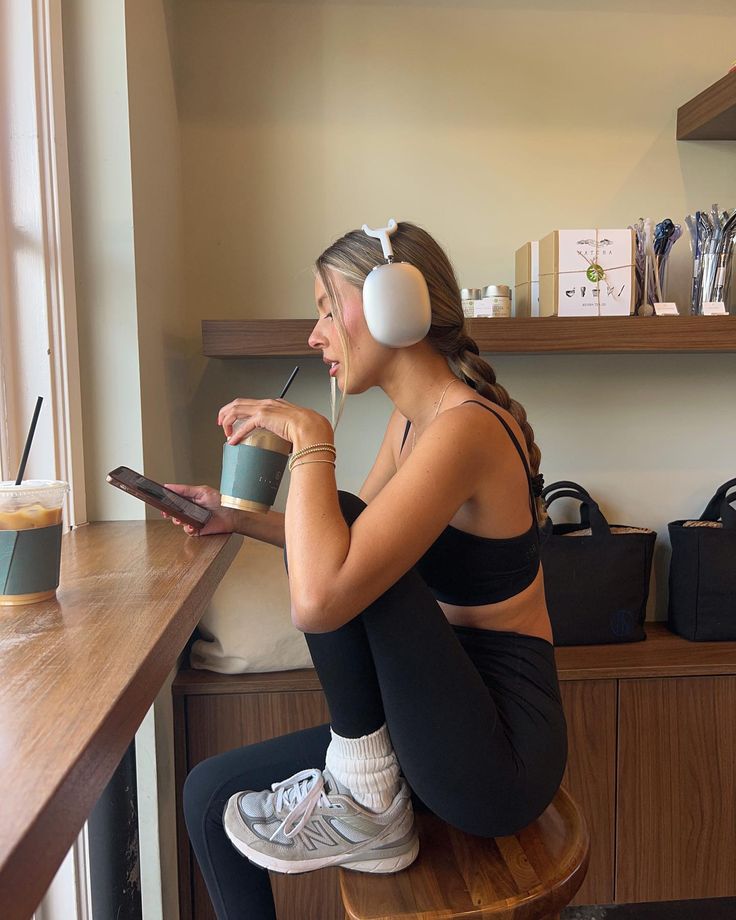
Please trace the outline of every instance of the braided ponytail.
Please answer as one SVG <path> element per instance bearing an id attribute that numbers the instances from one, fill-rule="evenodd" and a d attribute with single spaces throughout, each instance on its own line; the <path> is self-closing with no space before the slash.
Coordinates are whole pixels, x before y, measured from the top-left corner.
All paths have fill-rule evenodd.
<path id="1" fill-rule="evenodd" d="M 469 334 L 462 308 L 459 287 L 451 264 L 444 250 L 424 229 L 407 222 L 401 222 L 391 240 L 395 258 L 415 265 L 423 274 L 429 289 L 432 315 L 431 326 L 427 338 L 434 348 L 448 360 L 448 364 L 458 377 L 472 387 L 481 395 L 509 412 L 517 422 L 525 438 L 535 492 L 541 491 L 541 478 L 539 472 L 541 453 L 534 440 L 534 433 L 522 404 L 510 397 L 506 389 L 497 382 L 494 370 L 481 356 L 478 345 Z M 317 259 L 316 270 L 328 285 L 327 269 L 333 269 L 343 274 L 355 286 L 361 288 L 367 275 L 381 260 L 380 243 L 359 230 L 353 230 L 338 240 Z M 545 503 L 537 495 L 536 501 L 538 522 L 542 525 L 547 517 Z M 339 332 L 344 328 L 339 301 L 336 312 Z"/>
<path id="2" fill-rule="evenodd" d="M 452 326 L 431 327 L 428 337 L 440 353 L 446 356 L 451 367 L 458 376 L 485 398 L 509 412 L 518 424 L 526 441 L 530 469 L 535 493 L 541 492 L 542 477 L 538 475 L 541 461 L 541 452 L 534 440 L 534 432 L 528 421 L 526 411 L 518 401 L 510 397 L 509 393 L 497 380 L 495 372 L 491 365 L 481 357 L 478 345 L 468 333 L 464 316 L 461 322 Z M 547 518 L 546 506 L 540 495 L 535 496 L 538 521 L 541 526 Z M 458 294 L 458 303 L 462 317 L 462 310 Z"/>

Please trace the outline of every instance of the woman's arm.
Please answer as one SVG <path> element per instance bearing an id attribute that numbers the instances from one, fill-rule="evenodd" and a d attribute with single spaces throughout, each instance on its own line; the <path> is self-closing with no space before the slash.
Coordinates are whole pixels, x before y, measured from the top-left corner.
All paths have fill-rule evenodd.
<path id="1" fill-rule="evenodd" d="M 234 532 L 283 548 L 285 544 L 285 513 L 270 510 L 266 513 L 242 511 L 233 511 L 234 517 Z"/>
<path id="2" fill-rule="evenodd" d="M 221 533 L 239 533 L 283 548 L 285 544 L 284 535 L 284 514 L 272 510 L 265 514 L 226 508 L 221 506 L 221 495 L 219 491 L 207 485 L 194 486 L 183 484 L 166 484 L 166 487 L 212 512 L 212 516 L 203 529 L 197 530 L 190 525 L 184 525 L 176 518 L 164 513 L 164 518 L 171 518 L 174 524 L 181 526 L 186 533 L 193 536 L 204 536 Z"/>
<path id="3" fill-rule="evenodd" d="M 334 465 L 329 452 L 305 454 L 292 468 L 283 529 L 289 556 L 289 581 L 294 625 L 306 632 L 327 632 L 341 627 L 382 594 L 419 560 L 464 503 L 473 497 L 482 479 L 492 474 L 498 459 L 489 421 L 465 405 L 446 411 L 431 423 L 405 461 L 349 528 L 339 505 Z M 231 443 L 237 443 L 258 427 L 266 428 L 293 444 L 294 453 L 316 444 L 333 443 L 332 427 L 325 417 L 282 400 L 239 399 L 220 410 L 219 419 Z M 234 435 L 232 427 L 236 418 L 247 419 Z"/>
<path id="4" fill-rule="evenodd" d="M 342 516 L 337 498 L 334 470 L 330 464 L 315 464 L 293 470 L 286 510 L 286 538 L 289 554 L 289 574 L 292 602 L 292 617 L 296 626 L 306 632 L 324 632 L 338 629 L 381 595 L 420 559 L 464 503 L 474 496 L 482 479 L 493 473 L 494 455 L 488 448 L 496 441 L 486 420 L 468 407 L 461 406 L 445 412 L 428 427 L 401 468 L 386 483 L 349 529 Z"/>

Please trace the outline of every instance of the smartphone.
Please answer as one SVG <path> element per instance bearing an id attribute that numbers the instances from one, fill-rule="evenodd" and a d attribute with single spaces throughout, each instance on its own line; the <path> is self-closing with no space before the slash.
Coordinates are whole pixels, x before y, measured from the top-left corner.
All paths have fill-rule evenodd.
<path id="1" fill-rule="evenodd" d="M 212 516 L 212 512 L 171 491 L 155 481 L 149 479 L 127 467 L 121 466 L 110 472 L 106 478 L 107 482 L 158 509 L 197 529 L 202 529 Z"/>

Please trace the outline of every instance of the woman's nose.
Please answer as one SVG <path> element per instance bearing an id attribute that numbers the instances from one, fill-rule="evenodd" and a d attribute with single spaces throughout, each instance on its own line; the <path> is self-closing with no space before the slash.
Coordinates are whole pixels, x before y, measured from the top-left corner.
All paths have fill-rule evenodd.
<path id="1" fill-rule="evenodd" d="M 320 349 L 324 346 L 325 342 L 324 337 L 320 329 L 320 322 L 318 321 L 315 325 L 308 339 L 308 343 L 311 348 Z"/>

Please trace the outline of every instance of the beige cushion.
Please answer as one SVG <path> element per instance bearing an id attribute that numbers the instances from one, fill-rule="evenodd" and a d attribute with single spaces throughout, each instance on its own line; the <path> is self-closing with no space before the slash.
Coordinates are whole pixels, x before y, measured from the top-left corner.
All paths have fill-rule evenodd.
<path id="1" fill-rule="evenodd" d="M 304 636 L 291 623 L 289 586 L 281 549 L 246 537 L 241 548 L 216 591 L 199 625 L 200 638 L 193 643 L 191 651 L 191 667 L 224 673 L 265 672 L 311 667 L 312 663 Z"/>

